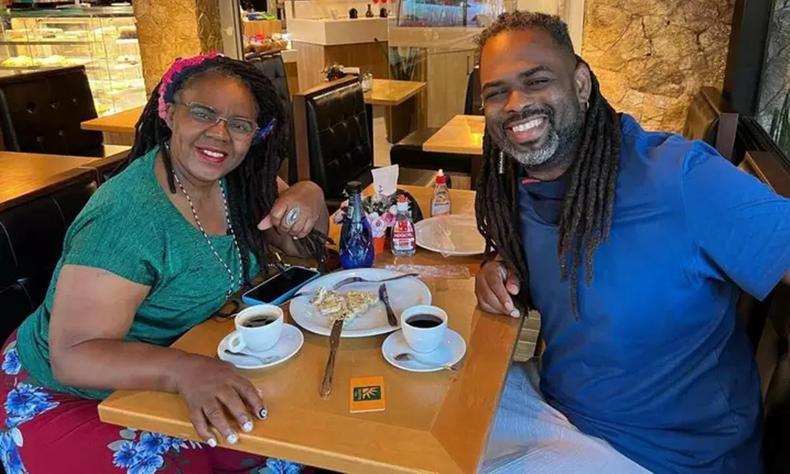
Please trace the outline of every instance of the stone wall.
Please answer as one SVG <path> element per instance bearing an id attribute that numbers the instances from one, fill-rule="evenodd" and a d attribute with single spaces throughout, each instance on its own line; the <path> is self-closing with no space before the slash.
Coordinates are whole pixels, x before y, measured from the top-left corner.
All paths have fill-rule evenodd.
<path id="1" fill-rule="evenodd" d="M 161 77 L 176 57 L 193 55 L 203 52 L 222 49 L 220 30 L 219 10 L 217 0 L 170 0 L 166 2 L 159 0 L 134 0 L 133 5 L 136 19 L 146 91 L 149 94 L 159 81 Z"/>
<path id="2" fill-rule="evenodd" d="M 617 110 L 632 114 L 647 129 L 679 132 L 685 122 L 688 104 L 703 85 L 721 88 L 725 68 L 734 0 L 586 0 L 582 55 L 590 64 L 600 81 L 603 93 Z"/>

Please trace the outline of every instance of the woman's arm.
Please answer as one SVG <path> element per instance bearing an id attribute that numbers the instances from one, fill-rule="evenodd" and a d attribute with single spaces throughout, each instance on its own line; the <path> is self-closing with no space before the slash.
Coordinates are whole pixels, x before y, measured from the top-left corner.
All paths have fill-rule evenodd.
<path id="1" fill-rule="evenodd" d="M 323 190 L 315 183 L 308 181 L 299 182 L 290 187 L 278 179 L 279 197 L 273 206 L 269 215 L 265 217 L 258 227 L 264 231 L 268 242 L 280 249 L 288 255 L 299 257 L 311 257 L 307 255 L 301 255 L 302 250 L 293 240 L 303 238 L 314 229 L 326 233 L 328 229 L 328 212 L 324 199 Z M 291 225 L 285 222 L 288 212 L 294 208 L 299 208 L 299 218 Z"/>
<path id="2" fill-rule="evenodd" d="M 258 392 L 248 380 L 238 375 L 229 365 L 215 359 L 186 353 L 179 350 L 139 342 L 123 341 L 129 330 L 139 307 L 151 288 L 123 278 L 105 270 L 77 265 L 64 265 L 58 278 L 49 330 L 50 360 L 53 374 L 60 383 L 77 387 L 107 389 L 137 389 L 176 392 L 184 396 L 190 410 L 193 424 L 198 434 L 211 445 L 216 443 L 208 425 L 215 427 L 230 442 L 237 438 L 223 412 L 226 408 L 244 430 L 252 429 L 251 418 L 245 404 L 257 415 L 263 407 Z"/>

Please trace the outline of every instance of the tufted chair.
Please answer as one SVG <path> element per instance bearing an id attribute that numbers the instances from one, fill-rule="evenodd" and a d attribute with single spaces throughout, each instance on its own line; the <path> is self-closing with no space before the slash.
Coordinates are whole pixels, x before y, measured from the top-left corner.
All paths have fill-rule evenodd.
<path id="1" fill-rule="evenodd" d="M 45 193 L 31 199 L 18 201 L 10 207 L 0 206 L 0 305 L 2 316 L 0 320 L 0 340 L 4 341 L 11 332 L 42 302 L 49 283 L 54 266 L 61 255 L 64 236 L 68 227 L 96 189 L 95 171 L 86 168 L 84 173 L 57 184 Z"/>
<path id="2" fill-rule="evenodd" d="M 331 211 L 337 208 L 344 199 L 342 192 L 345 183 L 352 180 L 359 180 L 366 186 L 372 181 L 373 155 L 369 123 L 361 86 L 357 79 L 352 77 L 330 82 L 294 95 L 295 126 L 298 139 L 296 143 L 299 179 L 309 179 L 320 185 L 324 191 L 327 204 Z"/>
<path id="3" fill-rule="evenodd" d="M 296 159 L 289 159 L 296 156 L 293 120 L 293 110 L 284 63 L 281 54 L 252 54 L 247 56 L 246 60 L 250 62 L 268 78 L 270 79 L 275 87 L 277 94 L 286 112 L 289 129 L 288 157 L 285 158 L 281 172 L 281 177 L 286 181 L 291 184 L 297 181 L 297 172 Z"/>
<path id="4" fill-rule="evenodd" d="M 80 122 L 97 117 L 84 65 L 66 68 L 28 73 L 0 78 L 0 123 L 6 148 L 13 151 L 37 152 L 41 153 L 88 156 L 102 156 L 102 135 L 98 132 L 81 130 Z"/>
<path id="5" fill-rule="evenodd" d="M 481 91 L 479 65 L 476 65 L 468 76 L 464 113 L 466 115 L 484 115 Z"/>

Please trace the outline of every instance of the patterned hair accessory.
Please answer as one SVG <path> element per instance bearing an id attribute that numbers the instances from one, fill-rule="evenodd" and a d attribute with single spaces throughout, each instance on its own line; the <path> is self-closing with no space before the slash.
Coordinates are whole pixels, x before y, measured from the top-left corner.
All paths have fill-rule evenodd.
<path id="1" fill-rule="evenodd" d="M 186 71 L 200 65 L 207 60 L 213 59 L 222 55 L 216 52 L 211 52 L 206 54 L 185 58 L 177 58 L 163 76 L 161 82 L 159 89 L 158 108 L 158 114 L 160 118 L 164 120 L 167 115 L 167 106 L 168 102 L 172 102 L 172 97 L 166 97 L 171 93 L 170 88 L 175 80 L 177 79 Z"/>
<path id="2" fill-rule="evenodd" d="M 261 141 L 270 135 L 274 128 L 276 124 L 276 118 L 273 118 L 266 126 L 259 131 L 256 140 Z"/>

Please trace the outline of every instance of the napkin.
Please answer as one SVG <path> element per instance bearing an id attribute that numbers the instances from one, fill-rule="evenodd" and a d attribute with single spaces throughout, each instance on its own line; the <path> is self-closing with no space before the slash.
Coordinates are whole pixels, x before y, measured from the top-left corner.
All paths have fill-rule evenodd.
<path id="1" fill-rule="evenodd" d="M 389 166 L 378 168 L 372 170 L 373 182 L 374 189 L 377 194 L 381 194 L 386 196 L 390 196 L 396 193 L 399 171 L 399 165 L 392 165 Z"/>

